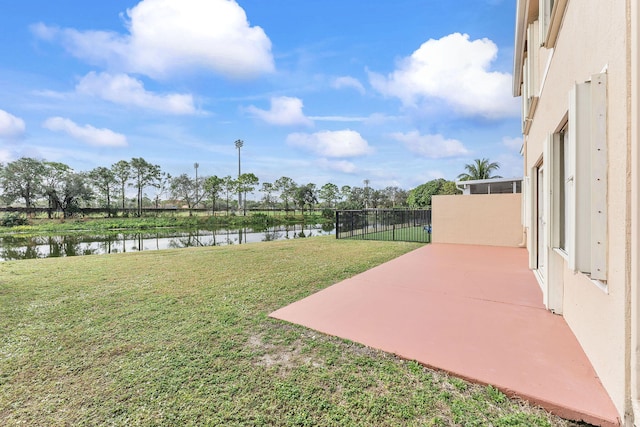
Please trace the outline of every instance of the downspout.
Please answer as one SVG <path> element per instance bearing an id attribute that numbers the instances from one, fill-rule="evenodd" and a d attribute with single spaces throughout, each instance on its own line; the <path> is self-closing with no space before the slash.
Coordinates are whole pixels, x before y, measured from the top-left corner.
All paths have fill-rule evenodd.
<path id="1" fill-rule="evenodd" d="M 518 245 L 517 247 L 520 248 L 526 248 L 527 246 L 527 236 L 526 227 L 523 226 L 522 229 L 522 240 Z"/>

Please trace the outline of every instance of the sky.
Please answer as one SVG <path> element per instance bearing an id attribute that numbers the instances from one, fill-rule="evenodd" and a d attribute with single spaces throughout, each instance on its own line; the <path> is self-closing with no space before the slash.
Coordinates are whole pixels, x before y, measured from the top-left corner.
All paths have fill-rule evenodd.
<path id="1" fill-rule="evenodd" d="M 499 176 L 522 176 L 520 102 L 511 96 L 515 10 L 515 0 L 215 0 L 19 0 L 0 0 L 0 164 L 26 156 L 65 163 L 80 172 L 140 156 L 173 176 L 193 173 L 197 162 L 199 175 L 237 176 L 238 165 L 237 139 L 244 141 L 240 152 L 242 172 L 252 172 L 263 182 L 272 182 L 285 175 L 300 183 L 364 186 L 364 179 L 374 188 L 397 186 L 408 190 L 435 178 L 455 179 L 473 159 L 487 158 L 500 164 Z"/>

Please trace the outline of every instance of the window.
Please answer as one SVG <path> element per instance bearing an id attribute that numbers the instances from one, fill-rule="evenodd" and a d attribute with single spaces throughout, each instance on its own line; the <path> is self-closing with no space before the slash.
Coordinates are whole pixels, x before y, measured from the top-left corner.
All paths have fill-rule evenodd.
<path id="1" fill-rule="evenodd" d="M 555 44 L 568 0 L 539 0 L 539 20 L 541 44 L 549 49 L 555 47 Z"/>
<path id="2" fill-rule="evenodd" d="M 567 218 L 571 210 L 569 204 L 572 195 L 573 187 L 573 174 L 569 167 L 568 144 L 569 137 L 566 125 L 558 135 L 558 145 L 559 155 L 558 161 L 560 170 L 559 173 L 560 191 L 559 198 L 559 213 L 560 219 L 559 226 L 558 247 L 566 252 L 567 246 Z"/>
<path id="3" fill-rule="evenodd" d="M 549 150 L 552 154 L 553 173 L 554 177 L 552 181 L 552 201 L 553 207 L 552 211 L 554 228 L 552 234 L 552 243 L 553 247 L 561 250 L 567 254 L 568 230 L 570 220 L 568 219 L 572 212 L 570 204 L 573 194 L 573 173 L 569 164 L 570 153 L 569 152 L 569 139 L 568 126 L 566 117 L 559 131 L 551 136 L 550 141 L 552 145 Z"/>

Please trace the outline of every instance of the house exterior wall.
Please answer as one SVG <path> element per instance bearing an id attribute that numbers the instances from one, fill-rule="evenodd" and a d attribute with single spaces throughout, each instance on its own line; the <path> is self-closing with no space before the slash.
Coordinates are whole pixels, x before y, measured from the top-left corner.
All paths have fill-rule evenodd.
<path id="1" fill-rule="evenodd" d="M 637 424 L 640 419 L 640 287 L 640 151 L 640 4 L 634 0 L 630 5 L 631 22 L 630 26 L 631 78 L 631 118 L 630 123 L 631 137 L 631 270 L 629 288 L 631 317 L 629 321 L 629 334 L 630 334 L 628 375 L 630 376 L 630 395 L 631 406 L 630 410 Z"/>
<path id="2" fill-rule="evenodd" d="M 528 134 L 525 138 L 525 174 L 530 184 L 535 178 L 536 166 L 543 165 L 546 171 L 550 166 L 545 155 L 545 147 L 550 134 L 556 132 L 566 119 L 569 107 L 569 95 L 575 84 L 590 80 L 592 75 L 605 72 L 607 76 L 606 116 L 608 215 L 607 224 L 607 280 L 600 282 L 570 268 L 568 254 L 554 247 L 548 238 L 540 254 L 545 256 L 544 271 L 539 275 L 546 306 L 563 315 L 582 346 L 623 419 L 629 408 L 629 360 L 630 351 L 629 308 L 630 270 L 629 251 L 631 239 L 630 226 L 631 189 L 630 184 L 630 73 L 628 0 L 568 0 L 554 50 L 540 47 L 540 90 L 538 102 Z M 537 250 L 536 232 L 538 219 L 533 212 L 527 219 L 528 238 L 527 245 L 530 251 Z M 544 214 L 545 227 L 557 227 L 547 208 Z M 535 204 L 535 185 L 526 185 L 527 197 Z M 546 200 L 552 200 L 547 187 Z"/>
<path id="3" fill-rule="evenodd" d="M 438 195 L 432 197 L 432 221 L 433 231 L 432 238 L 434 243 L 446 243 L 517 247 L 523 243 L 523 230 L 521 222 L 521 194 L 487 194 L 465 195 Z"/>

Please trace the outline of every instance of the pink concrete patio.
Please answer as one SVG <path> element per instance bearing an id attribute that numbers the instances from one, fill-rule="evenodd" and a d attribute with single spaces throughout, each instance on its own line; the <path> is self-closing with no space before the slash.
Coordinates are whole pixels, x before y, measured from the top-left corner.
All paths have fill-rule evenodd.
<path id="1" fill-rule="evenodd" d="M 532 272 L 527 269 L 527 250 L 514 248 L 441 244 L 432 244 L 424 247 L 344 281 L 272 313 L 271 317 L 306 326 L 324 333 L 344 338 L 403 357 L 475 382 L 494 385 L 509 395 L 516 395 L 531 401 L 564 418 L 584 421 L 598 425 L 619 425 L 617 412 L 576 339 L 562 317 L 548 312 L 542 304 L 542 294 Z"/>

